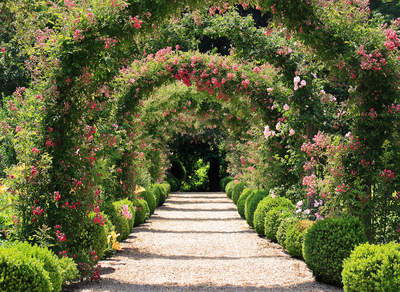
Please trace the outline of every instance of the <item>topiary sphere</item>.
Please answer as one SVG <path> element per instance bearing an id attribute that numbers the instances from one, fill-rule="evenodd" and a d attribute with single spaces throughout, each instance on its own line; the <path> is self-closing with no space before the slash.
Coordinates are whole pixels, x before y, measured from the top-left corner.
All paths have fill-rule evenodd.
<path id="1" fill-rule="evenodd" d="M 367 241 L 363 225 L 360 220 L 354 217 L 347 216 L 336 218 L 327 218 L 323 220 L 316 221 L 307 231 L 304 238 L 303 250 L 303 254 L 306 264 L 313 272 L 317 280 L 331 284 L 337 285 L 341 285 L 341 276 L 343 260 L 349 256 L 354 247 Z"/>
<path id="2" fill-rule="evenodd" d="M 158 184 L 155 184 L 151 186 L 150 189 L 152 191 L 156 198 L 157 204 L 156 206 L 160 206 L 164 204 L 164 203 L 167 198 L 167 193 L 165 189 L 162 185 Z"/>
<path id="3" fill-rule="evenodd" d="M 271 210 L 276 207 L 288 208 L 289 209 L 294 210 L 294 206 L 292 202 L 288 199 L 287 198 L 278 196 L 273 198 L 269 196 L 267 196 L 258 204 L 254 214 L 254 222 L 253 222 L 255 230 L 259 235 L 264 236 L 265 234 L 265 217 L 267 213 Z"/>
<path id="4" fill-rule="evenodd" d="M 87 223 L 88 241 L 88 245 L 86 248 L 90 248 L 95 251 L 97 256 L 99 260 L 102 258 L 107 247 L 107 237 L 108 233 L 106 229 L 107 229 L 107 225 L 103 224 L 104 225 L 94 223 L 94 219 L 98 216 L 98 214 L 94 212 L 90 212 L 88 216 L 89 222 Z"/>
<path id="5" fill-rule="evenodd" d="M 235 185 L 234 186 L 232 189 L 232 200 L 236 205 L 238 200 L 241 194 L 245 187 L 245 184 L 243 183 L 239 183 Z"/>
<path id="6" fill-rule="evenodd" d="M 245 215 L 246 221 L 249 225 L 249 226 L 253 227 L 254 217 L 254 213 L 258 205 L 261 200 L 268 196 L 268 191 L 264 190 L 259 190 L 249 195 L 245 202 Z"/>
<path id="7" fill-rule="evenodd" d="M 231 181 L 226 185 L 225 190 L 226 193 L 229 198 L 232 198 L 232 192 L 233 188 L 236 184 L 237 183 L 233 180 Z"/>
<path id="8" fill-rule="evenodd" d="M 264 230 L 266 238 L 270 239 L 271 241 L 275 242 L 277 241 L 276 234 L 279 226 L 282 221 L 283 220 L 289 217 L 293 217 L 293 210 L 290 209 L 286 207 L 279 206 L 273 208 L 269 211 L 266 213 L 264 225 Z"/>
<path id="9" fill-rule="evenodd" d="M 150 210 L 150 214 L 153 214 L 157 206 L 157 203 L 155 195 L 149 190 L 145 190 L 147 191 L 143 191 L 140 195 L 140 197 L 143 197 L 146 201 Z"/>
<path id="10" fill-rule="evenodd" d="M 248 197 L 249 196 L 253 193 L 257 191 L 251 189 L 245 188 L 242 192 L 237 202 L 237 208 L 238 212 L 242 218 L 245 218 L 245 203 Z"/>
<path id="11" fill-rule="evenodd" d="M 304 239 L 304 236 L 307 230 L 314 222 L 315 221 L 307 220 L 301 220 L 290 226 L 289 225 L 286 231 L 285 247 L 288 252 L 291 256 L 299 258 L 303 258 L 302 252 L 302 248 Z"/>
<path id="12" fill-rule="evenodd" d="M 353 250 L 348 258 L 344 260 L 343 266 L 342 277 L 345 292 L 358 292 L 381 291 L 399 291 L 400 283 L 400 244 L 392 242 L 391 243 L 380 245 L 375 245 L 366 243 L 358 246 Z"/>
<path id="13" fill-rule="evenodd" d="M 277 241 L 282 247 L 286 248 L 285 242 L 286 238 L 286 233 L 288 228 L 293 225 L 300 221 L 300 218 L 296 217 L 287 217 L 289 218 L 284 218 L 281 222 L 278 228 L 276 235 Z"/>
<path id="14" fill-rule="evenodd" d="M 40 260 L 28 256 L 11 248 L 2 247 L 0 250 L 0 291 L 11 291 L 15 292 L 36 291 L 44 292 L 54 290 L 48 272 L 44 269 L 43 264 Z"/>
<path id="15" fill-rule="evenodd" d="M 143 199 L 141 200 L 137 199 L 133 202 L 136 207 L 135 218 L 135 226 L 137 226 L 144 223 L 149 218 L 150 214 L 150 210 L 146 201 Z"/>

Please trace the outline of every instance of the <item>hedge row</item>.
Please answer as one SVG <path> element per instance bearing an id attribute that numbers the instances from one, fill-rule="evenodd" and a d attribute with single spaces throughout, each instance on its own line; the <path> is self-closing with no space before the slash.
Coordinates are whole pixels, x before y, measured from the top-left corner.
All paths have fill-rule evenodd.
<path id="1" fill-rule="evenodd" d="M 78 280 L 81 276 L 75 263 L 72 258 L 65 257 L 59 258 L 50 250 L 46 247 L 32 246 L 28 243 L 16 242 L 4 242 L 0 247 L 0 291 L 61 291 L 63 285 Z M 116 238 L 121 241 L 127 238 L 132 231 L 134 227 L 145 222 L 150 216 L 150 203 L 153 208 L 151 213 L 153 213 L 155 208 L 155 204 L 162 205 L 168 196 L 170 189 L 169 184 L 164 183 L 153 185 L 137 197 L 115 201 L 105 201 L 102 206 L 103 212 L 92 212 L 88 214 L 87 229 L 89 234 L 87 240 L 83 244 L 97 256 L 97 259 L 101 259 L 105 254 L 113 251 L 112 242 L 110 246 L 110 234 L 113 232 L 120 235 Z"/>
<path id="2" fill-rule="evenodd" d="M 343 285 L 345 291 L 396 291 L 400 285 L 400 243 L 391 243 L 384 245 L 372 245 L 364 242 L 367 241 L 363 225 L 358 219 L 350 216 L 334 217 L 316 221 L 304 220 L 294 215 L 295 206 L 289 199 L 278 196 L 270 197 L 268 190 L 257 190 L 245 188 L 243 183 L 231 181 L 226 186 L 226 193 L 237 206 L 238 212 L 258 234 L 282 245 L 291 256 L 304 259 L 307 265 L 313 272 L 317 280 L 339 286 Z"/>

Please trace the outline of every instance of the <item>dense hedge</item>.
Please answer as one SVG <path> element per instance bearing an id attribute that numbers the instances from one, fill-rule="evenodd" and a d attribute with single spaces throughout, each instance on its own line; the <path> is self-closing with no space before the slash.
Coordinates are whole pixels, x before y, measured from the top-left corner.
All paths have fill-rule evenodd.
<path id="1" fill-rule="evenodd" d="M 95 250 L 95 252 L 99 259 L 101 259 L 102 258 L 107 247 L 107 241 L 108 229 L 106 224 L 105 223 L 101 224 L 96 224 L 93 222 L 95 217 L 98 216 L 96 212 L 92 212 L 88 214 L 89 221 L 87 229 L 89 234 L 90 234 L 89 239 L 88 249 Z M 106 215 L 102 213 L 101 214 L 104 220 L 108 220 L 105 217 Z"/>
<path id="2" fill-rule="evenodd" d="M 271 241 L 276 242 L 277 240 L 276 236 L 280 223 L 285 219 L 293 216 L 293 210 L 283 206 L 278 206 L 271 209 L 271 210 L 266 213 L 264 220 L 264 231 L 266 238 L 270 239 Z"/>
<path id="3" fill-rule="evenodd" d="M 232 198 L 232 194 L 233 188 L 236 184 L 237 183 L 233 180 L 229 182 L 228 182 L 225 188 L 225 191 L 228 197 L 231 198 Z"/>
<path id="4" fill-rule="evenodd" d="M 60 259 L 51 251 L 47 247 L 32 246 L 27 243 L 18 242 L 4 245 L 0 249 L 0 290 L 3 291 L 61 291 L 63 283 L 77 280 L 79 276 L 78 270 L 76 265 L 72 259 Z"/>
<path id="5" fill-rule="evenodd" d="M 234 185 L 232 189 L 232 197 L 231 195 L 232 200 L 236 205 L 238 200 L 241 194 L 245 187 L 245 184 L 241 182 L 239 183 Z"/>
<path id="6" fill-rule="evenodd" d="M 157 201 L 155 195 L 149 190 L 145 190 L 147 191 L 142 192 L 140 196 L 142 196 L 147 203 L 150 210 L 150 214 L 153 214 L 157 206 Z"/>
<path id="7" fill-rule="evenodd" d="M 254 213 L 260 201 L 267 196 L 268 196 L 268 191 L 263 190 L 259 190 L 249 195 L 245 203 L 245 217 L 248 224 L 252 227 L 253 227 L 254 219 Z"/>
<path id="8" fill-rule="evenodd" d="M 292 226 L 296 224 L 299 220 L 300 222 L 300 218 L 296 217 L 290 217 L 282 220 L 278 228 L 276 235 L 277 241 L 282 247 L 286 248 L 286 242 L 285 244 L 286 238 L 287 230 Z"/>
<path id="9" fill-rule="evenodd" d="M 234 178 L 229 176 L 222 178 L 220 182 L 220 186 L 221 190 L 225 190 L 226 187 L 228 183 L 234 180 Z"/>
<path id="10" fill-rule="evenodd" d="M 304 236 L 307 230 L 314 222 L 315 221 L 305 220 L 300 220 L 294 224 L 289 226 L 286 231 L 285 246 L 286 249 L 292 257 L 303 258 L 302 248 L 303 246 Z"/>
<path id="11" fill-rule="evenodd" d="M 374 245 L 366 243 L 358 246 L 353 250 L 348 258 L 344 260 L 342 275 L 342 279 L 345 292 L 391 291 L 398 291 L 400 284 L 400 244 L 392 242 L 391 243 L 380 245 Z"/>
<path id="12" fill-rule="evenodd" d="M 254 214 L 254 227 L 257 233 L 260 235 L 264 236 L 265 234 L 264 227 L 265 229 L 265 217 L 268 212 L 274 208 L 277 207 L 287 208 L 293 210 L 294 206 L 290 200 L 286 198 L 277 196 L 278 197 L 273 198 L 269 196 L 267 196 L 258 204 Z"/>
<path id="13" fill-rule="evenodd" d="M 237 210 L 241 217 L 245 219 L 245 203 L 247 199 L 252 193 L 256 192 L 256 190 L 247 188 L 245 188 L 242 192 L 237 202 Z"/>
<path id="14" fill-rule="evenodd" d="M 303 254 L 306 264 L 313 272 L 317 280 L 336 285 L 341 285 L 341 276 L 343 260 L 349 256 L 354 247 L 367 241 L 364 229 L 364 227 L 358 219 L 350 216 L 335 218 L 328 218 L 318 221 L 309 228 L 306 233 L 304 239 Z M 289 240 L 286 237 L 286 242 Z"/>
<path id="15" fill-rule="evenodd" d="M 150 187 L 150 191 L 155 195 L 156 199 L 156 206 L 160 206 L 164 204 L 164 203 L 167 198 L 167 191 L 162 185 L 158 184 L 155 184 Z"/>
<path id="16" fill-rule="evenodd" d="M 137 199 L 136 198 L 133 202 L 134 206 L 136 207 L 135 218 L 134 226 L 137 226 L 144 223 L 149 218 L 150 214 L 150 210 L 146 200 L 142 199 L 143 200 Z"/>

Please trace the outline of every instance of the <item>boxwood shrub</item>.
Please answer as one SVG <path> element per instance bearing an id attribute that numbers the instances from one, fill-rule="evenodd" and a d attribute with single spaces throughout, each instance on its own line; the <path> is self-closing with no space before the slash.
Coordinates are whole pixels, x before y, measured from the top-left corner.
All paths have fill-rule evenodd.
<path id="1" fill-rule="evenodd" d="M 286 241 L 286 235 L 287 229 L 288 229 L 293 225 L 300 221 L 300 218 L 296 217 L 290 217 L 282 220 L 278 228 L 276 236 L 277 240 L 277 241 L 282 247 L 286 248 L 285 239 Z"/>
<path id="2" fill-rule="evenodd" d="M 267 213 L 271 210 L 276 207 L 280 207 L 284 208 L 293 209 L 294 211 L 294 206 L 292 202 L 288 199 L 283 197 L 278 196 L 273 198 L 269 196 L 267 196 L 261 200 L 259 204 L 258 204 L 254 214 L 254 222 L 253 222 L 255 230 L 259 235 L 264 236 L 265 234 L 265 217 Z"/>
<path id="3" fill-rule="evenodd" d="M 375 245 L 366 243 L 358 246 L 353 250 L 348 258 L 344 260 L 342 275 L 342 279 L 345 291 L 352 292 L 387 291 L 399 291 L 400 285 L 400 244 L 392 242 L 391 243 L 380 245 Z"/>
<path id="4" fill-rule="evenodd" d="M 303 254 L 306 264 L 313 272 L 317 280 L 331 284 L 337 285 L 341 285 L 341 276 L 343 260 L 348 257 L 353 249 L 358 245 L 367 241 L 363 225 L 358 218 L 347 216 L 335 218 L 327 218 L 323 220 L 316 221 L 307 231 L 304 238 L 303 250 Z"/>
<path id="5" fill-rule="evenodd" d="M 150 214 L 153 214 L 157 206 L 157 203 L 155 195 L 149 190 L 145 190 L 147 191 L 143 191 L 140 195 L 140 197 L 143 197 L 146 201 L 150 210 Z"/>
<path id="6" fill-rule="evenodd" d="M 288 252 L 291 256 L 299 258 L 303 258 L 302 249 L 304 238 L 304 236 L 307 230 L 314 222 L 315 221 L 307 220 L 301 220 L 290 226 L 289 225 L 286 231 L 285 247 Z"/>
<path id="7" fill-rule="evenodd" d="M 135 219 L 134 226 L 137 226 L 144 223 L 145 221 L 149 219 L 150 214 L 150 210 L 148 205 L 146 201 L 143 199 L 135 199 L 133 202 L 133 203 L 136 208 L 135 215 Z"/>
<path id="8" fill-rule="evenodd" d="M 71 283 L 76 281 L 79 280 L 80 276 L 77 266 L 77 265 L 72 258 L 66 257 L 64 257 L 59 259 L 59 265 L 62 277 L 62 283 L 63 285 Z"/>
<path id="9" fill-rule="evenodd" d="M 228 197 L 231 198 L 232 198 L 232 192 L 233 188 L 236 184 L 234 180 L 233 180 L 228 183 L 227 184 L 225 188 L 225 191 Z"/>
<path id="10" fill-rule="evenodd" d="M 247 188 L 245 188 L 242 192 L 237 202 L 237 208 L 238 212 L 242 218 L 245 218 L 245 203 L 248 197 L 249 196 L 253 193 L 257 191 L 256 190 Z"/>
<path id="11" fill-rule="evenodd" d="M 92 248 L 90 249 L 95 250 L 96 254 L 97 255 L 99 260 L 102 258 L 107 247 L 107 237 L 108 233 L 107 226 L 106 224 L 100 225 L 102 224 L 96 224 L 94 223 L 94 219 L 97 215 L 98 216 L 96 212 L 91 212 L 88 216 L 89 220 L 86 228 L 89 235 L 88 238 L 89 243 L 85 244 L 87 249 Z M 103 215 L 105 214 L 100 213 L 103 217 L 103 219 L 107 220 Z"/>
<path id="12" fill-rule="evenodd" d="M 257 190 L 257 191 L 249 195 L 245 202 L 245 216 L 246 220 L 249 225 L 249 226 L 253 227 L 254 217 L 254 213 L 258 205 L 261 200 L 268 196 L 268 191 L 262 190 Z"/>
<path id="13" fill-rule="evenodd" d="M 232 189 L 232 200 L 236 205 L 238 200 L 241 194 L 245 187 L 245 184 L 241 182 L 242 183 L 235 184 Z"/>
<path id="14" fill-rule="evenodd" d="M 25 254 L 24 253 L 13 248 L 1 247 L 0 250 L 0 291 L 11 291 L 15 292 L 36 291 L 43 292 L 52 291 L 60 291 L 58 285 L 55 290 L 54 290 L 49 273 L 44 267 L 44 263 L 38 259 Z"/>
<path id="15" fill-rule="evenodd" d="M 159 184 L 154 184 L 150 187 L 150 191 L 155 195 L 156 199 L 156 206 L 160 206 L 164 204 L 164 203 L 167 198 L 167 193 L 164 187 Z"/>
<path id="16" fill-rule="evenodd" d="M 286 207 L 278 206 L 271 209 L 271 210 L 266 213 L 264 220 L 264 231 L 266 238 L 270 239 L 271 241 L 276 242 L 277 240 L 276 236 L 278 228 L 281 222 L 285 219 L 293 216 L 293 210 Z"/>
<path id="17" fill-rule="evenodd" d="M 115 231 L 120 234 L 118 238 L 119 241 L 125 240 L 129 236 L 130 232 L 130 227 L 128 219 L 121 214 L 120 210 L 120 206 L 118 202 L 108 202 L 103 205 L 104 212 L 108 215 L 108 216 L 112 223 L 115 227 Z M 134 218 L 134 216 L 136 215 L 132 214 Z"/>

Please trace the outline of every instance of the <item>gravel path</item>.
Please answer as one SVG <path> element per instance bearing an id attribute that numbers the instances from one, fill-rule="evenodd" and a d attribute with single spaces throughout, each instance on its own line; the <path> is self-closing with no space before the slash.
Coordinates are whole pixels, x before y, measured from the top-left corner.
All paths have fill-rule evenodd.
<path id="1" fill-rule="evenodd" d="M 159 208 L 147 223 L 136 228 L 127 241 L 122 244 L 123 249 L 110 259 L 102 261 L 102 281 L 82 284 L 73 291 L 241 291 L 342 291 L 336 288 L 316 282 L 304 262 L 290 257 L 279 246 L 259 237 L 239 216 L 235 205 L 222 193 L 178 193 L 170 195 L 164 206 Z"/>

